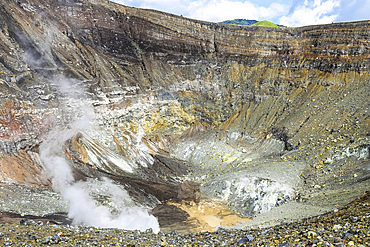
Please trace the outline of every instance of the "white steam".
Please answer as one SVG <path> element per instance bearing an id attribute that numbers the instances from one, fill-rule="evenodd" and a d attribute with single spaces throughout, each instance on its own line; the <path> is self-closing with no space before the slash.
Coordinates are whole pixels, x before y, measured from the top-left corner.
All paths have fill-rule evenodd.
<path id="1" fill-rule="evenodd" d="M 73 172 L 65 153 L 65 142 L 72 137 L 79 131 L 93 128 L 93 112 L 92 107 L 87 104 L 84 98 L 84 91 L 79 85 L 79 81 L 67 79 L 56 78 L 55 81 L 59 95 L 60 104 L 66 107 L 61 109 L 63 120 L 61 126 L 54 127 L 59 129 L 51 132 L 46 140 L 40 146 L 40 158 L 52 180 L 53 188 L 61 194 L 63 199 L 68 202 L 69 210 L 68 216 L 72 219 L 74 224 L 79 224 L 99 227 L 120 228 L 130 230 L 145 230 L 151 228 L 155 232 L 159 232 L 159 225 L 157 219 L 148 213 L 147 209 L 136 207 L 128 207 L 127 204 L 133 204 L 126 191 L 106 179 L 102 181 L 95 180 L 99 187 L 93 191 L 93 186 L 87 182 L 75 182 L 73 176 Z M 90 195 L 98 190 L 104 190 L 104 194 L 109 194 L 115 206 L 115 213 L 106 205 L 99 205 L 97 201 Z"/>
<path id="2" fill-rule="evenodd" d="M 146 210 L 137 207 L 129 208 L 128 207 L 122 208 L 120 214 L 116 215 L 111 212 L 107 206 L 97 206 L 95 201 L 86 192 L 86 188 L 82 182 L 77 182 L 62 191 L 62 197 L 69 202 L 69 215 L 75 224 L 84 224 L 92 226 L 100 227 L 119 228 L 131 230 L 137 229 L 142 230 L 152 228 L 154 232 L 158 232 L 159 230 L 157 219 L 153 216 L 150 216 Z"/>

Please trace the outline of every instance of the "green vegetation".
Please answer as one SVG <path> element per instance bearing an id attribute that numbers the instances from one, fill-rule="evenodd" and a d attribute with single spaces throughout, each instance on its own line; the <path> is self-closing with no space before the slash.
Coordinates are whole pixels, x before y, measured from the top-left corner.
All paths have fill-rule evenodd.
<path id="1" fill-rule="evenodd" d="M 253 20 L 241 19 L 236 19 L 232 20 L 229 20 L 221 22 L 218 23 L 225 24 L 234 25 L 251 26 L 256 26 L 273 27 L 284 27 L 286 26 L 276 24 L 266 20 L 262 21 Z"/>
<path id="2" fill-rule="evenodd" d="M 257 26 L 272 27 L 278 27 L 278 25 L 276 25 L 276 24 L 269 21 L 263 20 L 265 21 L 260 21 L 251 25 L 252 26 Z"/>
<path id="3" fill-rule="evenodd" d="M 258 22 L 257 20 L 253 20 L 241 19 L 235 19 L 233 20 L 229 20 L 221 22 L 218 23 L 225 24 L 238 25 L 242 25 L 249 26 L 254 24 Z"/>

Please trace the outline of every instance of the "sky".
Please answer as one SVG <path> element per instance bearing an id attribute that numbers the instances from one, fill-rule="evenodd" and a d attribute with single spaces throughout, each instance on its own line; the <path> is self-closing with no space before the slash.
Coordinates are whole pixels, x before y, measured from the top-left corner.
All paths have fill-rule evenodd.
<path id="1" fill-rule="evenodd" d="M 154 9 L 194 19 L 215 22 L 237 19 L 247 19 L 260 21 L 265 20 L 271 21 L 277 24 L 293 27 L 320 24 L 326 24 L 334 22 L 344 22 L 351 21 L 370 20 L 370 0 L 111 0 L 127 6 Z"/>

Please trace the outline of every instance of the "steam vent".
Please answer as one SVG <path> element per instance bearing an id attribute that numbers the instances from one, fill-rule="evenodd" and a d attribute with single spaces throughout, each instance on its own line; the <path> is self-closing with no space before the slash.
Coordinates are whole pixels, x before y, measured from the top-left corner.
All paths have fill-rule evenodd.
<path id="1" fill-rule="evenodd" d="M 151 228 L 153 232 L 195 232 L 266 227 L 335 211 L 362 196 L 370 187 L 370 21 L 288 28 L 253 27 L 219 24 L 189 19 L 157 11 L 127 7 L 104 0 L 0 0 L 0 224 L 30 219 L 74 225 L 144 231 Z"/>

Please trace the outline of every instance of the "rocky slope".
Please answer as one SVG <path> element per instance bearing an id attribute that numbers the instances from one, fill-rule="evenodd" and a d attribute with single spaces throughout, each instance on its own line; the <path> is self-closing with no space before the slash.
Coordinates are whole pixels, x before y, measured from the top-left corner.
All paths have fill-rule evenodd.
<path id="1" fill-rule="evenodd" d="M 156 11 L 132 8 L 101 0 L 5 0 L 0 3 L 0 164 L 0 179 L 5 182 L 2 188 L 5 192 L 8 182 L 23 186 L 55 186 L 55 167 L 50 168 L 46 163 L 52 163 L 60 158 L 71 167 L 75 181 L 95 181 L 106 177 L 126 190 L 135 203 L 152 208 L 159 202 L 190 200 L 198 202 L 204 196 L 226 200 L 229 208 L 245 216 L 268 210 L 277 205 L 295 199 L 323 207 L 346 203 L 363 193 L 369 184 L 369 142 L 370 130 L 369 107 L 370 21 L 291 28 L 271 28 L 224 25 L 188 19 Z M 27 213 L 27 203 L 23 209 L 14 208 L 2 196 L 2 210 Z M 106 194 L 97 192 L 90 185 L 90 193 L 99 198 L 110 198 Z M 254 184 L 258 189 L 248 190 L 246 184 Z M 283 189 L 266 192 L 267 187 Z M 51 142 L 52 136 L 60 142 Z M 59 151 L 50 156 L 54 149 Z M 183 182 L 188 179 L 196 182 Z"/>

